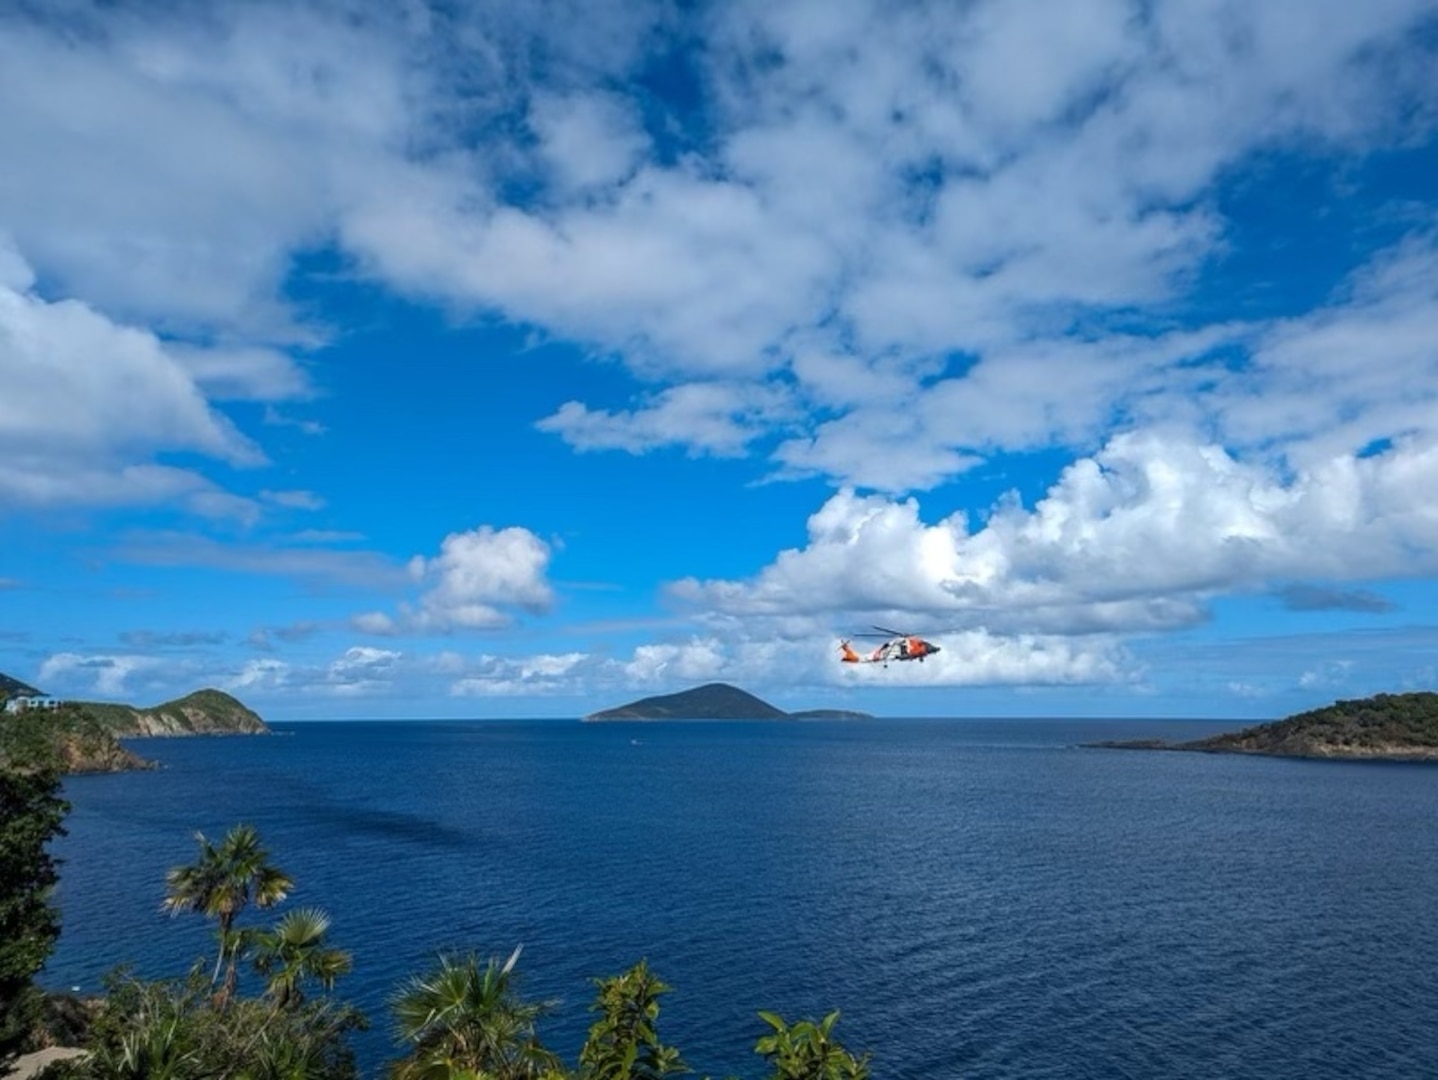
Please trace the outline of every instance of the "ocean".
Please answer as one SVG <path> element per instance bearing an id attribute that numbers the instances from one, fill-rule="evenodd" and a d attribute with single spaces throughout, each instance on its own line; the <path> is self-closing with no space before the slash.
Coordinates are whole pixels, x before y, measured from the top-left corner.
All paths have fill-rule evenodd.
<path id="1" fill-rule="evenodd" d="M 209 928 L 199 916 L 161 914 L 165 870 L 195 858 L 195 830 L 217 839 L 238 822 L 250 822 L 298 887 L 284 908 L 319 905 L 332 915 L 331 942 L 354 953 L 355 969 L 336 989 L 373 1022 L 356 1042 L 365 1076 L 379 1076 L 394 1053 L 385 1000 L 442 950 L 506 957 L 519 944 L 523 993 L 559 1003 L 540 1032 L 571 1064 L 590 1021 L 591 978 L 619 973 L 643 957 L 670 986 L 658 1027 L 700 1076 L 762 1077 L 760 1008 L 794 1019 L 841 1011 L 836 1034 L 851 1050 L 871 1052 L 875 1078 L 1405 1078 L 1438 1076 L 1438 766 L 1084 749 L 1078 743 L 1107 738 L 1194 738 L 1237 726 L 1220 722 L 889 719 L 807 723 L 351 722 L 275 724 L 276 737 L 138 740 L 133 748 L 165 765 L 159 772 L 70 778 L 68 836 L 58 841 L 63 936 L 41 980 L 49 987 L 97 991 L 104 972 L 124 962 L 145 976 L 179 975 L 213 948 Z"/>

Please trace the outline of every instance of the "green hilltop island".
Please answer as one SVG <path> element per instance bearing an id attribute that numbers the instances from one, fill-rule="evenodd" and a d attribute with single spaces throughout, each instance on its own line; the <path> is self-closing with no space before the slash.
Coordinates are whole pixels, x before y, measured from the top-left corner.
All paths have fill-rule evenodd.
<path id="1" fill-rule="evenodd" d="M 617 707 L 589 714 L 582 718 L 583 722 L 689 720 L 738 720 L 783 721 L 827 719 L 857 720 L 873 718 L 871 714 L 849 710 L 821 709 L 787 712 L 739 688 L 723 683 L 712 683 L 677 693 L 645 698 Z"/>
<path id="2" fill-rule="evenodd" d="M 1162 740 L 1103 741 L 1085 746 L 1124 749 L 1172 750 L 1345 760 L 1438 761 L 1438 692 L 1416 692 L 1399 694 L 1380 694 L 1364 699 L 1340 700 L 1331 705 L 1232 733 L 1222 734 L 1199 740 L 1173 743 Z"/>
<path id="3" fill-rule="evenodd" d="M 124 771 L 155 768 L 153 764 L 120 743 L 120 739 L 206 735 L 267 734 L 271 731 L 259 716 L 228 693 L 208 688 L 149 708 L 113 703 L 74 701 L 55 699 L 16 679 L 0 674 L 0 764 L 15 760 L 53 760 L 67 774 Z"/>

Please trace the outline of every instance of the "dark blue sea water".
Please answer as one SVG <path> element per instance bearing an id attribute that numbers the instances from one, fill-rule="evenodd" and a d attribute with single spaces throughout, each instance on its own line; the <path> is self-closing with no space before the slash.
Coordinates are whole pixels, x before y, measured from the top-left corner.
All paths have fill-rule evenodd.
<path id="1" fill-rule="evenodd" d="M 793 1018 L 843 1010 L 837 1033 L 853 1049 L 870 1049 L 876 1078 L 1204 1077 L 1322 1078 L 1438 1076 L 1438 767 L 1079 749 L 1078 742 L 1107 737 L 1195 737 L 1234 725 L 1119 721 L 886 721 L 800 724 L 340 723 L 279 726 L 279 737 L 140 741 L 136 748 L 167 766 L 157 773 L 71 779 L 69 836 L 61 842 L 63 937 L 44 977 L 50 986 L 95 989 L 107 968 L 129 960 L 144 975 L 180 974 L 212 945 L 202 920 L 159 914 L 165 869 L 193 859 L 195 829 L 217 838 L 236 821 L 252 822 L 298 887 L 288 905 L 321 905 L 333 915 L 333 942 L 355 952 L 356 970 L 338 989 L 375 1023 L 359 1044 L 367 1073 L 377 1076 L 391 1051 L 384 999 L 442 947 L 505 956 L 520 942 L 525 991 L 561 1000 L 545 1040 L 571 1060 L 589 1021 L 590 977 L 617 973 L 643 956 L 672 986 L 659 1027 L 701 1074 L 760 1077 L 758 1008 Z"/>

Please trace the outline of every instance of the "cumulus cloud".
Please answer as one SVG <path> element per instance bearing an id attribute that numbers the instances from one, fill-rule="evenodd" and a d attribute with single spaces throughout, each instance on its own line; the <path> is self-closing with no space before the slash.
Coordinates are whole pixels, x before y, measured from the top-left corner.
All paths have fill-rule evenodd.
<path id="1" fill-rule="evenodd" d="M 571 339 L 627 366 L 638 390 L 627 400 L 568 400 L 537 425 L 578 450 L 752 456 L 780 477 L 821 476 L 842 489 L 810 521 L 809 540 L 747 580 L 675 583 L 708 626 L 736 617 L 769 619 L 755 637 L 647 644 L 607 675 L 640 682 L 792 665 L 794 635 L 836 620 L 957 624 L 954 641 L 922 678 L 1062 681 L 1123 677 L 1122 635 L 1194 625 L 1222 591 L 1276 589 L 1291 607 L 1377 608 L 1370 593 L 1342 583 L 1433 571 L 1438 538 L 1427 496 L 1438 476 L 1438 242 L 1431 204 L 1383 205 L 1330 268 L 1329 298 L 1315 307 L 1213 324 L 1199 297 L 1236 237 L 1224 199 L 1247 164 L 1271 154 L 1325 166 L 1426 144 L 1438 119 L 1430 0 L 1258 5 L 1196 0 L 983 0 L 965 5 L 741 2 L 701 8 L 570 0 L 544 5 L 231 4 L 204 12 L 80 3 L 40 19 L 31 5 L 0 13 L 0 132 L 9 151 L 0 192 L 0 362 L 0 505 L 172 505 L 253 522 L 264 507 L 317 508 L 317 493 L 269 488 L 251 501 L 161 457 L 178 453 L 233 467 L 263 464 L 266 455 L 214 403 L 264 404 L 264 424 L 323 430 L 274 406 L 314 395 L 308 370 L 286 351 L 326 340 L 289 287 L 313 251 L 382 286 Z M 447 536 L 438 555 L 412 560 L 407 603 L 354 618 L 366 634 L 439 633 L 497 628 L 553 605 L 549 545 L 525 529 L 484 527 Z M 988 458 L 1059 446 L 1072 462 L 1041 500 L 926 524 L 909 494 L 963 478 Z M 391 584 L 396 569 L 379 556 L 150 537 L 131 543 L 128 558 Z M 378 650 L 306 674 L 315 685 L 378 687 L 407 660 Z M 490 687 L 544 680 L 543 667 L 472 675 Z M 257 667 L 255 679 L 299 678 L 291 671 Z M 663 51 L 665 79 L 641 69 Z M 600 670 L 577 660 L 563 678 Z"/>
<path id="2" fill-rule="evenodd" d="M 455 657 L 452 666 L 468 672 L 463 676 L 450 683 L 449 694 L 454 697 L 494 697 L 567 694 L 574 694 L 584 689 L 583 668 L 593 666 L 585 654 L 575 652 L 563 654 L 541 654 L 519 657 L 483 656 L 471 664 Z"/>
<path id="3" fill-rule="evenodd" d="M 785 551 L 755 577 L 744 581 L 679 581 L 671 589 L 681 599 L 735 616 L 825 611 L 871 613 L 874 621 L 910 626 L 935 620 L 1001 634 L 1137 632 L 1191 625 L 1205 617 L 1206 602 L 1217 594 L 1303 577 L 1338 581 L 1432 573 L 1438 569 L 1438 513 L 1412 494 L 1438 482 L 1438 441 L 1406 441 L 1379 455 L 1337 457 L 1296 475 L 1236 459 L 1220 447 L 1153 431 L 1117 435 L 1095 456 L 1074 462 L 1032 510 L 1011 499 L 999 504 L 978 529 L 961 513 L 930 525 L 921 521 L 918 502 L 839 492 L 809 519 L 807 547 Z"/>
<path id="4" fill-rule="evenodd" d="M 242 466 L 263 462 L 262 452 L 209 405 L 188 374 L 152 333 L 113 322 L 84 303 L 72 300 L 49 302 L 34 293 L 28 268 L 12 247 L 7 249 L 8 284 L 0 283 L 0 381 L 6 387 L 0 401 L 0 500 L 43 504 L 92 501 L 120 503 L 182 498 L 201 508 L 204 498 L 223 495 L 198 473 L 144 461 L 160 451 L 191 451 Z"/>
<path id="5" fill-rule="evenodd" d="M 182 343 L 172 343 L 167 348 L 169 355 L 186 370 L 200 391 L 211 401 L 237 400 L 267 402 L 285 401 L 309 396 L 313 392 L 308 376 L 289 354 L 270 348 L 218 346 L 199 347 Z"/>
<path id="6" fill-rule="evenodd" d="M 170 329 L 238 332 L 269 340 L 304 342 L 315 340 L 276 296 L 294 249 L 316 242 L 332 220 L 347 177 L 369 177 L 373 149 L 403 131 L 402 80 L 391 37 L 375 19 L 346 20 L 336 7 L 266 4 L 217 7 L 196 20 L 162 9 L 120 11 L 78 3 L 53 18 L 27 20 L 23 9 L 10 11 L 0 35 L 0 133 L 15 152 L 0 184 L 0 213 L 20 243 L 66 290 L 121 318 L 151 320 Z"/>
<path id="7" fill-rule="evenodd" d="M 168 661 L 153 656 L 125 654 L 97 654 L 87 655 L 71 652 L 60 652 L 52 655 L 42 662 L 36 677 L 52 691 L 63 696 L 76 696 L 88 693 L 98 694 L 101 698 L 128 700 L 132 694 L 147 693 L 156 688 L 166 686 L 177 672 L 188 667 L 182 662 Z"/>
<path id="8" fill-rule="evenodd" d="M 1135 677 L 1135 663 L 1114 637 L 1105 635 L 1070 638 L 1048 634 L 994 634 L 982 629 L 943 634 L 941 652 L 920 663 L 894 665 L 875 680 L 872 669 L 859 670 L 838 661 L 838 640 L 818 629 L 799 637 L 776 634 L 767 637 L 761 629 L 747 636 L 737 632 L 724 637 L 698 636 L 682 641 L 638 646 L 627 660 L 614 661 L 621 683 L 627 687 L 656 689 L 689 686 L 706 681 L 728 681 L 760 686 L 854 686 L 921 687 L 1011 685 L 1064 685 L 1124 682 Z"/>
<path id="9" fill-rule="evenodd" d="M 245 661 L 238 671 L 219 680 L 219 685 L 228 692 L 236 693 L 252 691 L 265 692 L 277 692 L 288 688 L 291 665 L 284 661 L 272 658 L 260 658 Z"/>
<path id="10" fill-rule="evenodd" d="M 580 190 L 616 184 L 629 176 L 648 150 L 649 140 L 630 103 L 625 98 L 601 92 L 570 96 L 540 94 L 530 103 L 529 122 L 540 138 L 540 154 L 560 195 L 570 195 Z"/>
<path id="11" fill-rule="evenodd" d="M 329 665 L 326 674 L 326 685 L 335 693 L 342 696 L 362 696 L 386 691 L 392 686 L 396 665 L 402 656 L 400 652 L 365 646 L 355 646 L 346 650 L 344 654 Z"/>
<path id="12" fill-rule="evenodd" d="M 1432 437 L 1438 430 L 1438 287 L 1438 233 L 1424 231 L 1381 251 L 1342 283 L 1329 302 L 1310 313 L 1262 328 L 1252 339 L 1251 365 L 1242 377 L 1218 381 L 1208 399 L 1227 442 L 1240 447 L 1280 444 L 1297 465 L 1314 465 L 1336 455 L 1365 451 L 1376 443 L 1407 436 Z"/>
<path id="13" fill-rule="evenodd" d="M 772 453 L 776 471 L 899 493 L 936 487 L 987 455 L 1051 440 L 1091 453 L 1119 417 L 1192 414 L 1236 440 L 1291 437 L 1319 455 L 1419 424 L 1427 403 L 1393 396 L 1397 379 L 1373 378 L 1354 418 L 1338 390 L 1361 354 L 1428 371 L 1431 242 L 1376 269 L 1326 316 L 1229 334 L 1253 365 L 1209 364 L 1203 335 L 1115 334 L 1114 320 L 1143 310 L 1171 324 L 1195 281 L 1224 253 L 1229 233 L 1218 194 L 1238 164 L 1270 150 L 1332 159 L 1423 139 L 1438 116 L 1428 0 L 1276 6 L 1119 0 L 984 2 L 965 5 L 742 3 L 686 12 L 658 3 L 511 8 L 301 4 L 225 5 L 201 19 L 74 5 L 61 20 L 7 16 L 0 52 L 0 130 L 16 153 L 0 184 L 0 216 L 48 278 L 110 317 L 192 329 L 221 346 L 176 356 L 207 396 L 251 400 L 305 395 L 307 376 L 273 344 L 314 341 L 282 287 L 294 254 L 330 244 L 380 284 L 507 317 L 618 356 L 646 386 L 632 403 L 570 401 L 540 425 L 584 450 L 681 446 L 695 454 Z M 673 66 L 673 96 L 636 77 L 658 49 Z M 103 175 L 107 197 L 95 198 L 87 178 Z M 1332 354 L 1334 365 L 1293 360 Z"/>
<path id="14" fill-rule="evenodd" d="M 409 564 L 410 577 L 424 589 L 416 602 L 402 604 L 396 616 L 377 611 L 356 616 L 352 625 L 364 633 L 382 634 L 405 632 L 447 633 L 459 630 L 494 630 L 511 624 L 514 609 L 538 614 L 550 609 L 555 597 L 546 576 L 551 553 L 550 546 L 526 528 L 510 527 L 497 530 L 488 525 L 444 537 L 439 555 L 429 558 L 417 555 Z"/>
<path id="15" fill-rule="evenodd" d="M 734 5 L 705 23 L 707 69 L 715 102 L 707 155 L 639 166 L 604 200 L 543 197 L 528 205 L 464 198 L 462 185 L 397 208 L 372 207 L 348 220 L 347 238 L 395 282 L 477 300 L 623 354 L 640 377 L 686 385 L 696 378 L 792 379 L 796 401 L 834 408 L 835 383 L 806 358 L 855 356 L 855 388 L 900 371 L 898 393 L 839 402 L 836 415 L 779 450 L 783 468 L 891 490 L 930 487 L 971 467 L 976 451 L 1022 448 L 1041 438 L 1094 439 L 1125 406 L 1149 407 L 1140 393 L 1158 361 L 1177 368 L 1204 358 L 1197 339 L 1186 353 L 1138 338 L 1057 349 L 1082 318 L 1177 298 L 1224 243 L 1224 224 L 1206 193 L 1244 156 L 1288 140 L 1364 151 L 1374 139 L 1403 138 L 1405 115 L 1421 118 L 1434 93 L 1400 57 L 1417 59 L 1428 46 L 1408 31 L 1426 14 L 1423 3 L 1390 3 L 1356 17 L 1333 4 L 1326 24 L 1292 10 L 1262 13 L 1181 2 L 1156 8 L 1099 0 L 1088 4 L 973 4 L 964 10 L 846 5 L 841 13 L 804 5 Z M 636 449 L 669 443 L 682 431 L 662 390 L 653 404 L 615 412 L 572 401 L 544 425 L 585 448 Z M 696 451 L 724 452 L 755 437 L 725 424 L 697 423 L 684 438 Z M 959 352 L 985 362 L 936 386 L 921 361 Z M 985 409 L 1017 385 L 1040 396 L 1015 430 L 1013 408 Z M 873 448 L 903 437 L 907 465 L 885 470 Z M 760 429 L 780 430 L 787 417 L 759 414 Z"/>
<path id="16" fill-rule="evenodd" d="M 260 699 L 273 695 L 301 695 L 324 698 L 352 698 L 383 697 L 392 693 L 407 674 L 408 657 L 402 652 L 354 645 L 327 662 L 296 663 L 272 657 L 251 658 L 235 669 L 216 676 L 215 682 L 227 691 Z"/>

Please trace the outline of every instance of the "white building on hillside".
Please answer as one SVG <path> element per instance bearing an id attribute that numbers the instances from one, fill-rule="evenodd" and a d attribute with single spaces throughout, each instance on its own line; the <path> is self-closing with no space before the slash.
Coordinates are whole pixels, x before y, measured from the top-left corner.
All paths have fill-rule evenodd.
<path id="1" fill-rule="evenodd" d="M 59 699 L 43 695 L 22 696 L 8 698 L 4 704 L 4 712 L 9 713 L 17 713 L 35 709 L 53 709 L 58 707 L 61 703 Z"/>

